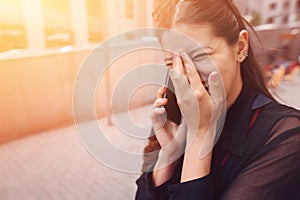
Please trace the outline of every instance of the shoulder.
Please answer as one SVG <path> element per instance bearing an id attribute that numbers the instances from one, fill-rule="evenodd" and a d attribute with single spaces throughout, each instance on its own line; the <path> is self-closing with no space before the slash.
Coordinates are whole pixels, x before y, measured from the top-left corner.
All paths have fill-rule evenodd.
<path id="1" fill-rule="evenodd" d="M 253 127 L 248 135 L 247 140 L 249 140 L 250 148 L 247 152 L 251 152 L 258 148 L 263 152 L 267 152 L 273 149 L 283 145 L 284 148 L 293 149 L 300 152 L 300 111 L 293 108 L 278 103 L 273 101 L 262 108 Z"/>
<path id="2" fill-rule="evenodd" d="M 271 103 L 267 105 L 262 109 L 261 116 L 261 125 L 269 126 L 269 130 L 266 133 L 264 143 L 264 148 L 268 147 L 267 149 L 271 148 L 275 148 L 282 145 L 286 148 L 290 149 L 290 151 L 295 151 L 300 152 L 300 111 L 291 107 L 275 102 L 271 102 Z"/>
<path id="3" fill-rule="evenodd" d="M 271 123 L 272 132 L 276 131 L 276 132 L 280 131 L 282 132 L 290 130 L 294 130 L 300 134 L 300 111 L 294 108 L 284 105 L 281 104 L 277 102 L 273 101 L 267 105 L 262 109 L 261 115 L 261 120 L 265 121 L 265 124 Z"/>
<path id="4" fill-rule="evenodd" d="M 300 110 L 295 109 L 295 108 L 284 105 L 279 103 L 275 101 L 272 101 L 272 102 L 266 105 L 263 109 L 263 111 L 270 115 L 278 115 L 282 117 L 289 117 L 294 116 L 295 118 L 299 118 L 300 116 Z"/>
<path id="5" fill-rule="evenodd" d="M 261 115 L 260 120 L 264 120 L 265 125 L 272 124 L 270 125 L 274 126 L 279 123 L 279 124 L 292 122 L 291 127 L 296 127 L 296 126 L 300 127 L 300 110 L 284 105 L 274 101 L 272 101 L 272 102 L 263 107 L 260 114 Z"/>

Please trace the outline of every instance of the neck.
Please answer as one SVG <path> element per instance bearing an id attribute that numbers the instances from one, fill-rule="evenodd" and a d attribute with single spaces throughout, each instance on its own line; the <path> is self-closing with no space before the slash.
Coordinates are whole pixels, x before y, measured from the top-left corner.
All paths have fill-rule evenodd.
<path id="1" fill-rule="evenodd" d="M 239 96 L 242 90 L 243 86 L 243 82 L 241 76 L 239 76 L 232 86 L 231 91 L 227 97 L 226 99 L 227 101 L 227 110 L 233 105 Z"/>

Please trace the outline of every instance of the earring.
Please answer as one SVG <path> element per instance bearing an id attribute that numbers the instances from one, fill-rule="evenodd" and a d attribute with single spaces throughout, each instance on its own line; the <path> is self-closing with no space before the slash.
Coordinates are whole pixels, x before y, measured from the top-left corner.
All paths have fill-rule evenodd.
<path id="1" fill-rule="evenodd" d="M 240 58 L 240 62 L 243 62 L 248 55 L 249 54 L 245 51 L 241 53 Z"/>

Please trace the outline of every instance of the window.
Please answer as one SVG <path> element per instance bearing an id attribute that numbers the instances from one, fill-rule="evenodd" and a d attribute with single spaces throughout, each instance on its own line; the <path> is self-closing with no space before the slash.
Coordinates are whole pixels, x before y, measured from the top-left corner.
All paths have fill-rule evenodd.
<path id="1" fill-rule="evenodd" d="M 249 15 L 249 9 L 250 8 L 246 7 L 245 12 L 246 15 Z"/>
<path id="2" fill-rule="evenodd" d="M 282 18 L 282 23 L 285 24 L 289 23 L 288 22 L 289 17 L 290 16 L 286 15 Z"/>
<path id="3" fill-rule="evenodd" d="M 134 13 L 133 15 L 134 11 L 134 6 L 133 2 L 134 4 L 133 0 L 125 0 L 125 15 L 127 19 L 133 19 L 134 17 Z"/>
<path id="4" fill-rule="evenodd" d="M 0 52 L 9 50 L 14 49 L 24 49 L 28 47 L 27 40 L 27 38 L 25 28 L 24 26 L 0 24 Z"/>
<path id="5" fill-rule="evenodd" d="M 67 12 L 69 10 L 69 6 L 67 2 L 68 1 L 63 0 L 59 1 L 60 0 L 42 0 L 43 7 L 46 9 L 60 12 Z"/>
<path id="6" fill-rule="evenodd" d="M 104 21 L 103 18 L 103 7 L 102 0 L 86 0 L 86 7 L 87 17 L 88 23 L 87 21 L 88 29 L 88 34 L 89 36 L 88 41 L 92 43 L 97 43 L 102 41 L 103 40 L 103 36 L 102 29 L 106 27 L 102 25 Z"/>
<path id="7" fill-rule="evenodd" d="M 285 1 L 283 5 L 284 10 L 285 9 L 289 9 L 290 5 L 289 1 Z"/>
<path id="8" fill-rule="evenodd" d="M 276 3 L 271 3 L 269 6 L 270 9 L 272 10 L 276 9 L 277 5 Z"/>
<path id="9" fill-rule="evenodd" d="M 74 43 L 74 36 L 72 28 L 71 14 L 70 9 L 69 0 L 42 0 L 42 3 L 44 16 L 45 28 L 44 26 L 45 38 L 45 43 L 47 48 L 63 47 L 69 45 L 73 45 Z"/>
<path id="10" fill-rule="evenodd" d="M 272 24 L 270 23 L 274 23 L 274 19 L 275 18 L 271 17 L 267 19 L 267 23 Z"/>
<path id="11" fill-rule="evenodd" d="M 0 52 L 1 52 L 13 49 L 23 49 L 28 48 L 26 30 L 23 20 L 22 0 L 13 0 L 9 1 L 0 1 Z"/>
<path id="12" fill-rule="evenodd" d="M 101 0 L 86 0 L 86 7 L 88 16 L 90 16 L 101 17 L 103 13 L 102 12 L 102 4 Z"/>

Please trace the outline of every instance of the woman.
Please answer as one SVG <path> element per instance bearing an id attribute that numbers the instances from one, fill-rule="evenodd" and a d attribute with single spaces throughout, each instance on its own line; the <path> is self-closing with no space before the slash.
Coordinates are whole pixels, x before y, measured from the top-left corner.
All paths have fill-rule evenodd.
<path id="1" fill-rule="evenodd" d="M 208 78 L 209 90 L 205 90 L 201 76 L 201 69 L 197 69 L 187 61 L 189 57 L 184 53 L 174 54 L 170 70 L 179 106 L 183 116 L 183 123 L 179 126 L 169 121 L 163 124 L 162 117 L 165 113 L 163 106 L 167 104 L 167 100 L 164 96 L 166 88 L 161 88 L 157 94 L 157 99 L 154 103 L 151 115 L 155 135 L 150 137 L 149 145 L 145 149 L 145 153 L 161 149 L 157 157 L 151 158 L 154 171 L 148 170 L 137 181 L 138 188 L 135 199 L 254 199 L 299 199 L 300 195 L 299 191 L 300 179 L 299 175 L 300 163 L 300 116 L 299 111 L 279 104 L 273 99 L 267 89 L 261 68 L 256 61 L 251 41 L 252 37 L 246 30 L 246 26 L 250 27 L 231 0 L 189 0 L 183 1 L 165 0 L 155 12 L 154 17 L 159 26 L 177 31 L 190 37 L 200 44 L 211 46 L 213 50 L 209 52 L 206 59 L 210 59 L 216 64 L 219 73 L 211 72 Z M 226 104 L 227 110 L 225 122 L 221 135 L 213 149 L 211 144 L 208 152 L 203 156 L 199 156 L 205 138 L 209 135 L 214 139 L 218 119 L 211 121 L 214 109 L 222 102 L 222 98 L 216 98 L 220 79 L 223 80 L 226 97 Z M 185 90 L 180 90 L 185 83 L 189 83 L 189 88 Z M 185 149 L 184 154 L 176 160 L 179 151 Z M 190 103 L 185 99 L 196 99 L 197 103 Z M 169 165 L 160 164 L 172 161 Z M 195 133 L 194 138 L 190 139 L 191 134 Z M 149 159 L 144 161 L 149 165 Z"/>

